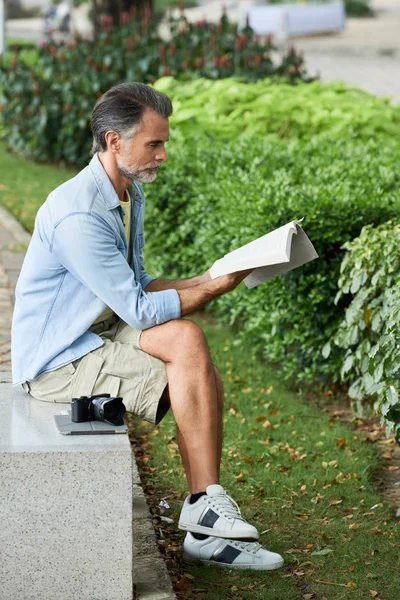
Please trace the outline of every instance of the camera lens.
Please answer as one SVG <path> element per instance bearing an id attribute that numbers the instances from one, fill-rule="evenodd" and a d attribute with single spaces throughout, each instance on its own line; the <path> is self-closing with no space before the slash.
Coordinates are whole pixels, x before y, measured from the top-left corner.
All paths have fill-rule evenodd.
<path id="1" fill-rule="evenodd" d="M 101 397 L 93 399 L 91 407 L 94 419 L 105 421 L 114 425 L 123 425 L 123 417 L 125 414 L 126 410 L 121 397 L 113 398 Z"/>

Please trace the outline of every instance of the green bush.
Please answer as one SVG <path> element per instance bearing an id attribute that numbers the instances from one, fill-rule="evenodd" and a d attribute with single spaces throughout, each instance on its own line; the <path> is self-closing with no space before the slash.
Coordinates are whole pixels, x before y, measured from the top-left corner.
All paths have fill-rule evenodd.
<path id="1" fill-rule="evenodd" d="M 343 381 L 350 383 L 349 394 L 358 410 L 362 415 L 363 406 L 362 401 L 369 400 L 374 402 L 374 407 L 382 416 L 382 423 L 386 420 L 389 430 L 397 422 L 396 434 L 400 443 L 400 414 L 395 419 L 393 407 L 397 405 L 400 389 L 400 223 L 388 222 L 378 227 L 366 226 L 362 231 L 359 237 L 344 246 L 347 252 L 342 264 L 337 301 L 345 297 L 352 297 L 344 318 L 333 341 L 338 346 L 347 351 L 344 357 L 341 372 Z M 383 168 L 382 176 L 387 178 L 393 176 Z"/>
<path id="2" fill-rule="evenodd" d="M 348 302 L 344 297 L 336 306 L 334 301 L 343 253 L 342 244 L 358 236 L 363 226 L 369 223 L 380 223 L 396 216 L 400 206 L 400 173 L 398 169 L 400 145 L 387 139 L 381 146 L 372 141 L 349 139 L 333 141 L 330 134 L 315 136 L 308 140 L 279 141 L 275 136 L 237 138 L 230 141 L 197 134 L 192 138 L 177 134 L 171 147 L 169 163 L 160 174 L 157 182 L 147 187 L 147 255 L 154 257 L 147 269 L 159 276 L 176 277 L 199 274 L 226 253 L 294 219 L 305 217 L 304 227 L 320 256 L 319 260 L 249 291 L 243 286 L 214 303 L 213 308 L 224 321 L 238 324 L 237 340 L 249 351 L 261 350 L 270 362 L 279 362 L 284 376 L 300 379 L 338 379 L 343 352 L 336 346 L 325 361 L 320 350 L 336 332 Z"/>
<path id="3" fill-rule="evenodd" d="M 153 82 L 162 75 L 175 75 L 188 79 L 200 76 L 216 79 L 236 75 L 250 81 L 272 76 L 294 82 L 305 76 L 301 58 L 292 51 L 276 66 L 271 59 L 272 44 L 254 35 L 249 28 L 239 34 L 224 16 L 218 25 L 189 23 L 183 18 L 169 20 L 171 38 L 167 43 L 158 36 L 157 21 L 145 17 L 142 23 L 125 19 L 120 27 L 114 27 L 106 20 L 103 31 L 96 42 L 82 39 L 68 43 L 44 43 L 40 49 L 37 64 L 28 66 L 16 56 L 8 67 L 2 68 L 3 98 L 0 102 L 3 106 L 2 119 L 7 142 L 12 149 L 41 161 L 64 161 L 71 164 L 82 165 L 86 163 L 91 141 L 89 117 L 96 98 L 114 85 L 126 81 Z"/>
<path id="4" fill-rule="evenodd" d="M 174 103 L 174 113 L 171 122 L 173 129 L 177 128 L 189 135 L 195 132 L 212 131 L 214 136 L 235 137 L 244 133 L 264 135 L 274 133 L 281 137 L 309 137 L 316 133 L 329 131 L 332 136 L 343 139 L 352 133 L 360 138 L 370 139 L 381 135 L 400 136 L 400 106 L 392 107 L 388 99 L 379 98 L 357 89 L 348 88 L 344 83 L 324 84 L 318 81 L 306 84 L 299 82 L 295 89 L 284 83 L 278 84 L 264 79 L 250 85 L 238 80 L 226 79 L 217 82 L 201 79 L 190 82 L 177 81 L 170 77 L 164 77 L 155 82 L 155 87 L 169 95 Z"/>

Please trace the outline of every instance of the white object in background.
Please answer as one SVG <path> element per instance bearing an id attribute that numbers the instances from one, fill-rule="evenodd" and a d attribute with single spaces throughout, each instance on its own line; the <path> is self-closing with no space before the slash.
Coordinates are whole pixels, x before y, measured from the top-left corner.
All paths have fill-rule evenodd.
<path id="1" fill-rule="evenodd" d="M 288 35 L 303 35 L 339 31 L 345 27 L 345 7 L 342 1 L 326 3 L 283 4 L 281 5 L 256 5 L 250 6 L 247 4 L 241 5 L 241 20 L 240 25 L 243 27 L 248 16 L 249 24 L 256 34 L 266 35 L 277 34 L 281 28 L 282 18 L 281 12 L 285 12 L 287 16 L 287 21 L 286 25 Z"/>
<path id="2" fill-rule="evenodd" d="M 301 266 L 319 257 L 311 242 L 300 225 L 302 219 L 293 221 L 231 252 L 215 262 L 209 272 L 212 279 L 223 275 L 250 269 L 255 269 L 244 280 L 247 287 L 252 288 L 263 282 L 278 276 Z"/>
<path id="3" fill-rule="evenodd" d="M 289 16 L 287 11 L 283 7 L 280 12 L 279 19 L 278 29 L 275 35 L 274 42 L 283 50 L 285 49 L 288 41 L 289 35 Z"/>
<path id="4" fill-rule="evenodd" d="M 5 0 L 0 0 L 0 55 L 4 55 L 6 48 L 6 35 L 5 31 L 6 23 L 5 24 L 6 19 Z"/>
<path id="5" fill-rule="evenodd" d="M 288 15 L 288 30 L 290 35 L 296 35 L 320 33 L 324 33 L 338 31 L 345 27 L 345 8 L 343 2 L 334 2 L 332 3 L 309 3 L 292 5 Z"/>

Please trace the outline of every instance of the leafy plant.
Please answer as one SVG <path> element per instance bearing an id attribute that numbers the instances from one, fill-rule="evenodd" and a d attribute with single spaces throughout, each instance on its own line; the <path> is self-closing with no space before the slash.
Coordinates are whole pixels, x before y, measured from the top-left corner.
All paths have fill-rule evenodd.
<path id="1" fill-rule="evenodd" d="M 337 333 L 334 337 L 334 343 L 347 351 L 342 365 L 341 374 L 343 380 L 350 383 L 349 394 L 360 412 L 362 408 L 361 402 L 365 399 L 373 400 L 375 409 L 382 415 L 382 423 L 387 420 L 389 430 L 397 421 L 396 434 L 400 443 L 400 416 L 395 408 L 399 401 L 400 380 L 400 224 L 390 221 L 377 227 L 367 226 L 362 230 L 360 236 L 343 247 L 347 252 L 341 266 L 341 274 L 336 302 L 345 296 L 353 296 Z M 389 173 L 382 167 L 384 176 L 390 177 Z"/>
<path id="2" fill-rule="evenodd" d="M 272 45 L 258 37 L 248 28 L 241 34 L 224 16 L 218 25 L 205 23 L 191 24 L 183 17 L 169 20 L 170 38 L 167 42 L 160 38 L 156 20 L 146 14 L 141 22 L 130 18 L 125 12 L 121 26 L 115 27 L 107 16 L 104 20 L 104 28 L 98 40 L 79 39 L 68 43 L 54 41 L 42 44 L 36 64 L 29 66 L 16 55 L 2 70 L 3 97 L 0 101 L 3 107 L 2 119 L 7 142 L 13 150 L 30 156 L 37 160 L 82 165 L 86 163 L 91 137 L 89 123 L 90 114 L 96 98 L 114 85 L 126 81 L 153 82 L 162 75 L 174 75 L 187 79 L 203 76 L 215 79 L 237 75 L 250 82 L 269 75 L 293 82 L 305 77 L 301 58 L 292 51 L 279 64 L 273 64 L 271 57 Z"/>
<path id="3" fill-rule="evenodd" d="M 233 78 L 214 81 L 199 78 L 189 82 L 178 81 L 170 77 L 162 77 L 154 84 L 156 88 L 170 96 L 174 105 L 174 114 L 171 120 L 172 128 L 180 130 L 186 135 L 208 131 L 217 136 L 232 138 L 245 133 L 263 136 L 273 132 L 280 137 L 309 137 L 317 133 L 329 131 L 331 135 L 341 139 L 353 134 L 360 138 L 369 139 L 383 135 L 400 136 L 400 106 L 391 107 L 389 99 L 379 98 L 358 89 L 350 88 L 342 83 L 325 84 L 318 81 L 305 84 L 299 81 L 295 88 L 284 83 L 273 82 L 269 79 L 261 80 L 251 84 Z"/>

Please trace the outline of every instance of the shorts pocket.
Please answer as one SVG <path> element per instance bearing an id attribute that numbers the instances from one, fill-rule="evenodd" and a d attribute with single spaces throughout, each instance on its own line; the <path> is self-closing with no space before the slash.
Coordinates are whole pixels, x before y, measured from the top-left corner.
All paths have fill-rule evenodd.
<path id="1" fill-rule="evenodd" d="M 117 376 L 111 375 L 103 372 L 100 373 L 92 392 L 94 394 L 104 394 L 108 393 L 112 397 L 118 397 L 121 385 L 121 378 Z"/>
<path id="2" fill-rule="evenodd" d="M 62 368 L 65 369 L 65 372 L 71 375 L 74 375 L 76 370 L 75 366 L 74 366 L 73 362 L 71 362 L 69 363 Z"/>
<path id="3" fill-rule="evenodd" d="M 89 353 L 80 360 L 77 366 L 76 371 L 71 388 L 71 398 L 77 397 L 85 395 L 87 396 L 91 395 L 95 386 L 104 362 L 103 358 L 95 354 Z"/>

